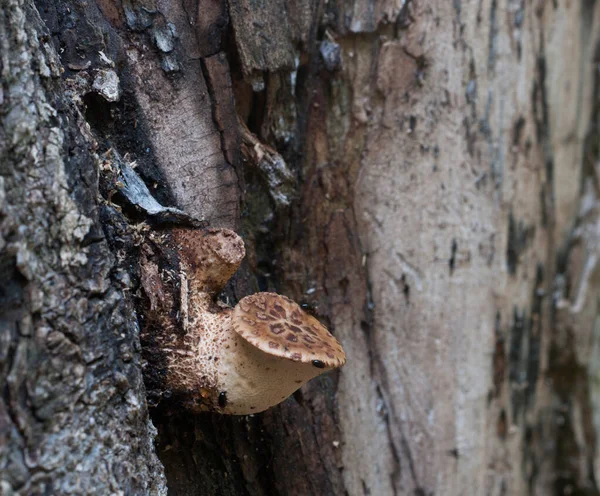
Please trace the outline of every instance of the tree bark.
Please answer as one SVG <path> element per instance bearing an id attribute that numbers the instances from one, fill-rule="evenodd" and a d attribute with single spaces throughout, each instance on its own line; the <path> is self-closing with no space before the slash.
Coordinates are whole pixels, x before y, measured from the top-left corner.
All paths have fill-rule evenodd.
<path id="1" fill-rule="evenodd" d="M 436 2 L 375 0 L 290 2 L 136 0 L 95 2 L 2 0 L 0 151 L 1 373 L 0 492 L 8 494 L 165 494 L 181 495 L 598 494 L 600 411 L 600 326 L 598 318 L 600 237 L 599 122 L 600 5 L 593 0 L 526 3 L 522 1 Z M 248 259 L 222 296 L 231 303 L 256 290 L 274 290 L 297 300 L 328 326 L 345 347 L 349 363 L 339 372 L 320 376 L 279 406 L 259 415 L 232 417 L 176 411 L 166 397 L 143 384 L 144 358 L 137 331 L 141 321 L 139 247 L 148 231 L 183 222 L 233 228 L 245 238 Z"/>
<path id="2" fill-rule="evenodd" d="M 68 81 L 61 80 L 62 67 L 47 30 L 32 4 L 18 0 L 2 0 L 0 23 L 2 86 L 0 132 L 0 381 L 3 385 L 0 406 L 0 494 L 166 494 L 163 471 L 153 446 L 154 428 L 149 420 L 142 378 L 137 324 L 127 292 L 130 288 L 130 276 L 119 267 L 103 235 L 98 196 L 98 145 L 77 105 Z"/>

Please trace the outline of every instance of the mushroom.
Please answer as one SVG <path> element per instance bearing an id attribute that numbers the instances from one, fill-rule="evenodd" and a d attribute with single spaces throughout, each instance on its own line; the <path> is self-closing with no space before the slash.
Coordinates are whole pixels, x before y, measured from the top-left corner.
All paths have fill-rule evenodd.
<path id="1" fill-rule="evenodd" d="M 152 239 L 154 244 L 162 247 L 162 255 L 176 253 L 179 264 L 176 278 L 173 270 L 161 269 L 149 254 L 142 261 L 142 284 L 150 304 L 148 322 L 161 322 L 161 326 L 148 325 L 143 334 L 156 349 L 147 356 L 154 357 L 160 348 L 161 359 L 149 360 L 150 365 L 163 369 L 146 371 L 148 375 L 164 377 L 163 387 L 193 411 L 216 411 L 227 414 L 241 415 L 261 412 L 281 402 L 313 377 L 344 365 L 346 358 L 341 345 L 317 319 L 303 311 L 296 303 L 284 296 L 267 292 L 246 296 L 233 309 L 214 299 L 238 268 L 245 254 L 242 240 L 235 232 L 225 229 L 173 229 L 168 235 Z M 158 304 L 156 295 L 170 292 L 179 289 L 178 303 Z M 178 278 L 178 284 L 168 282 Z"/>

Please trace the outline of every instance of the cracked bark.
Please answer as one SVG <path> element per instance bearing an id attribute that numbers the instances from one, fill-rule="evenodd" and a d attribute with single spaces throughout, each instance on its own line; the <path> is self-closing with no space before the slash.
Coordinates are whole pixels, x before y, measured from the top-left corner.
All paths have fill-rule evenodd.
<path id="1" fill-rule="evenodd" d="M 600 331 L 597 323 L 599 221 L 598 86 L 600 7 L 595 1 L 540 3 L 481 1 L 474 4 L 383 0 L 289 2 L 285 0 L 220 2 L 159 0 L 75 2 L 1 0 L 0 225 L 1 316 L 0 493 L 157 494 L 236 494 L 423 494 L 598 494 L 600 407 Z M 274 290 L 294 298 L 328 324 L 347 350 L 348 364 L 341 372 L 318 378 L 278 407 L 259 415 L 239 418 L 171 411 L 167 400 L 149 394 L 149 415 L 142 381 L 143 357 L 137 334 L 138 247 L 145 233 L 165 222 L 195 222 L 187 216 L 240 231 L 247 243 L 247 263 L 222 296 L 232 302 L 255 290 Z M 123 169 L 138 172 L 158 202 L 136 199 L 146 188 L 123 189 Z"/>
<path id="2" fill-rule="evenodd" d="M 77 107 L 69 99 L 60 77 L 61 63 L 48 41 L 48 33 L 33 5 L 19 0 L 3 0 L 0 17 L 0 51 L 2 74 L 2 112 L 0 122 L 0 303 L 0 380 L 3 386 L 0 402 L 0 493 L 5 494 L 107 494 L 120 492 L 166 494 L 163 471 L 153 446 L 154 428 L 149 421 L 142 380 L 136 322 L 132 317 L 132 305 L 124 296 L 128 288 L 128 274 L 118 267 L 102 234 L 97 203 L 97 159 L 94 142 Z"/>

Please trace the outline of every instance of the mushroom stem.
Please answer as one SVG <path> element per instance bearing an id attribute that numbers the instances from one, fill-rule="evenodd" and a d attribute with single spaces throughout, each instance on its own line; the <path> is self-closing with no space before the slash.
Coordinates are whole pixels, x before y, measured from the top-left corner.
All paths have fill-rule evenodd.
<path id="1" fill-rule="evenodd" d="M 326 371 L 300 362 L 295 362 L 291 360 L 266 354 L 246 341 L 229 327 L 227 331 L 227 340 L 230 347 L 224 346 L 220 360 L 218 374 L 218 388 L 226 394 L 227 402 L 222 412 L 227 414 L 242 415 L 257 413 L 261 412 L 283 401 L 308 381 Z"/>

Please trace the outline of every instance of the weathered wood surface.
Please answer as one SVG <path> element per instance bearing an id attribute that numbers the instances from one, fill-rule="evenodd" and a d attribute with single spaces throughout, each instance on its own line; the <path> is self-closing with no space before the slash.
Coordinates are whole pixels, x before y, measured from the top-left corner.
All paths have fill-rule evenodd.
<path id="1" fill-rule="evenodd" d="M 44 40 L 59 51 L 63 82 L 75 104 L 81 101 L 89 131 L 71 108 L 70 140 L 79 128 L 100 155 L 111 149 L 132 162 L 161 204 L 177 207 L 214 225 L 237 228 L 247 241 L 248 261 L 225 295 L 231 302 L 257 289 L 277 290 L 301 302 L 330 327 L 346 348 L 349 363 L 341 372 L 317 379 L 277 408 L 260 415 L 238 418 L 170 411 L 166 401 L 150 413 L 158 432 L 156 449 L 164 468 L 170 494 L 351 494 L 598 494 L 600 398 L 597 384 L 600 336 L 596 328 L 598 285 L 598 43 L 600 8 L 596 2 L 442 2 L 350 1 L 297 3 L 282 1 L 179 2 L 168 1 L 57 3 L 38 0 L 37 6 L 50 33 Z M 41 233 L 35 240 L 87 256 L 80 265 L 112 279 L 99 299 L 130 310 L 137 287 L 136 238 L 131 229 L 144 215 L 104 205 L 103 234 L 95 220 L 97 167 L 89 152 L 70 153 L 66 173 L 71 200 L 96 229 L 92 244 Z M 151 452 L 137 479 L 160 490 Z M 111 193 L 110 160 L 106 160 L 101 182 L 104 201 L 122 201 Z M 132 394 L 142 397 L 134 344 L 129 380 Z M 118 259 L 86 253 L 105 248 L 106 234 Z M 142 405 L 137 422 L 124 423 L 125 429 L 144 429 Z M 135 344 L 130 312 L 122 324 Z M 113 72 L 118 78 L 118 91 L 104 83 Z M 145 451 L 152 440 L 149 432 L 137 440 Z M 123 451 L 122 457 L 133 467 L 140 459 Z M 73 381 L 56 377 L 57 384 L 73 389 Z M 36 479 L 25 471 L 21 484 Z"/>

